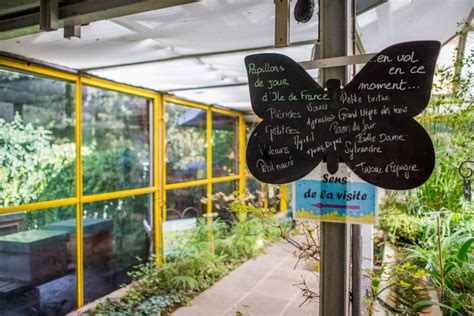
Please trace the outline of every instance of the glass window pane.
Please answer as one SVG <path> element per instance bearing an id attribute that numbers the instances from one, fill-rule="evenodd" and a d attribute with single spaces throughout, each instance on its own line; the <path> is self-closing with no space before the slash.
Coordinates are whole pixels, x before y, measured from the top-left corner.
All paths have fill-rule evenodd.
<path id="1" fill-rule="evenodd" d="M 290 213 L 291 217 L 293 215 L 293 211 L 294 195 L 293 197 L 294 182 L 287 184 L 287 201 L 288 209 Z"/>
<path id="2" fill-rule="evenodd" d="M 75 193 L 75 87 L 73 83 L 37 76 L 29 75 L 8 70 L 0 69 L 0 207 L 4 207 L 57 199 L 72 197 Z"/>
<path id="3" fill-rule="evenodd" d="M 82 111 L 83 127 L 83 190 L 86 195 L 145 187 L 150 186 L 150 163 L 151 159 L 150 148 L 150 132 L 151 100 L 145 98 L 89 86 L 83 86 L 83 106 Z"/>
<path id="4" fill-rule="evenodd" d="M 227 181 L 223 182 L 213 183 L 213 194 L 221 192 L 222 193 L 226 195 L 229 195 L 233 193 L 238 190 L 238 182 L 236 181 Z"/>
<path id="5" fill-rule="evenodd" d="M 26 212 L 22 212 L 0 215 L 0 315 L 63 315 L 76 308 L 76 275 L 75 206 L 68 206 L 59 208 Z"/>
<path id="6" fill-rule="evenodd" d="M 206 205 L 201 202 L 202 197 L 207 197 L 207 192 L 206 185 L 202 185 L 200 186 L 195 186 L 187 188 L 171 190 L 167 190 L 166 195 L 166 210 L 167 214 L 166 219 L 169 220 L 187 218 L 199 217 L 206 213 L 207 210 Z"/>
<path id="7" fill-rule="evenodd" d="M 237 219 L 235 213 L 232 213 L 230 209 L 230 204 L 233 199 L 230 200 L 227 198 L 238 190 L 238 181 L 227 181 L 225 182 L 213 183 L 213 192 L 214 198 L 212 206 L 213 213 L 217 214 L 218 218 L 225 221 L 233 221 Z"/>
<path id="8" fill-rule="evenodd" d="M 206 111 L 199 109 L 166 102 L 165 109 L 166 135 L 166 170 L 167 176 L 166 183 L 172 183 L 181 182 L 206 178 L 206 150 L 207 146 L 206 141 Z"/>
<path id="9" fill-rule="evenodd" d="M 213 160 L 212 171 L 213 177 L 225 176 L 238 174 L 238 119 L 235 117 L 218 113 L 212 113 L 212 162 Z"/>
<path id="10" fill-rule="evenodd" d="M 280 210 L 280 186 L 278 185 L 274 185 L 269 184 L 265 185 L 268 186 L 267 192 L 268 202 L 268 206 L 269 208 L 273 208 L 278 211 Z"/>
<path id="11" fill-rule="evenodd" d="M 259 207 L 263 207 L 264 205 L 264 199 L 266 195 L 266 191 L 264 190 L 264 186 L 261 182 L 257 180 L 252 176 L 248 176 L 247 178 L 246 176 L 246 189 L 248 192 L 252 197 L 252 201 L 255 206 Z"/>
<path id="12" fill-rule="evenodd" d="M 196 226 L 198 219 L 207 212 L 207 204 L 202 203 L 201 199 L 207 196 L 207 185 L 201 185 L 182 189 L 168 190 L 166 194 L 166 221 L 162 223 L 163 245 L 163 251 L 165 255 L 169 255 L 175 250 L 186 246 L 189 235 Z"/>
<path id="13" fill-rule="evenodd" d="M 138 258 L 146 260 L 149 254 L 150 241 L 144 229 L 144 219 L 148 220 L 151 200 L 148 195 L 144 195 L 97 202 L 85 204 L 83 208 L 83 238 L 84 260 L 84 297 L 86 302 L 90 302 L 119 288 L 121 284 L 127 283 L 131 280 L 127 274 L 133 267 L 139 263 Z"/>

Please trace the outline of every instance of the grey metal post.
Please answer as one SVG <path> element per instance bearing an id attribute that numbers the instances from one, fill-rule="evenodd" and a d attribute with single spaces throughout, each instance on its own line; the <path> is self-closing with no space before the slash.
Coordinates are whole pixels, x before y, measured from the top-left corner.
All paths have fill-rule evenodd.
<path id="1" fill-rule="evenodd" d="M 361 226 L 357 224 L 351 225 L 352 229 L 352 277 L 351 281 L 352 287 L 352 316 L 361 316 L 361 301 L 362 295 L 361 291 L 362 259 L 362 241 Z"/>
<path id="2" fill-rule="evenodd" d="M 349 255 L 348 250 L 349 238 L 348 225 L 337 223 L 330 223 L 326 222 L 321 224 L 321 260 L 320 283 L 320 316 L 341 316 L 348 315 L 349 306 L 348 293 L 349 281 L 348 269 Z M 325 58 L 341 56 L 347 56 L 348 52 L 349 24 L 349 13 L 350 7 L 347 0 L 319 0 L 320 50 L 321 58 Z M 324 85 L 327 79 L 339 79 L 342 83 L 346 83 L 347 79 L 347 71 L 345 66 L 325 69 L 320 69 L 320 83 Z"/>

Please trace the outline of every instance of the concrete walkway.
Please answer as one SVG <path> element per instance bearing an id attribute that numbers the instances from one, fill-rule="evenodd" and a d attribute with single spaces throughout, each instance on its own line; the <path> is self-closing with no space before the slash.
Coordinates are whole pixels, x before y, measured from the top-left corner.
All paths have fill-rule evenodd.
<path id="1" fill-rule="evenodd" d="M 268 248 L 265 253 L 250 261 L 246 262 L 193 300 L 190 306 L 181 307 L 171 315 L 176 316 L 214 316 L 235 315 L 238 310 L 244 315 L 255 316 L 267 315 L 302 316 L 318 316 L 318 303 L 314 301 L 298 307 L 304 300 L 299 289 L 294 285 L 301 282 L 303 276 L 310 289 L 314 291 L 318 289 L 317 279 L 314 273 L 304 268 L 305 264 L 301 263 L 294 269 L 297 260 L 292 254 L 292 248 L 289 244 L 281 242 Z"/>

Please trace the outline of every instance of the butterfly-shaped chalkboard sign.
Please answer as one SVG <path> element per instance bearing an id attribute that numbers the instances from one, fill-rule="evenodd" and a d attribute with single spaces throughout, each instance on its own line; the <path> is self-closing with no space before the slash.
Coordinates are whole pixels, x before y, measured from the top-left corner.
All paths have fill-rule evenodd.
<path id="1" fill-rule="evenodd" d="M 430 176 L 434 168 L 435 160 L 434 147 L 428 134 L 414 118 L 425 109 L 429 101 L 436 61 L 440 48 L 440 43 L 436 41 L 416 41 L 397 44 L 385 49 L 373 57 L 344 88 L 338 80 L 328 80 L 325 88 L 321 87 L 303 68 L 291 59 L 281 54 L 259 54 L 247 56 L 245 62 L 248 75 L 251 101 L 253 110 L 262 120 L 250 135 L 246 153 L 247 166 L 254 177 L 265 183 L 279 184 L 288 183 L 303 178 L 326 158 L 329 172 L 336 173 L 340 158 L 362 179 L 376 186 L 388 189 L 403 190 L 414 188 L 424 183 Z"/>

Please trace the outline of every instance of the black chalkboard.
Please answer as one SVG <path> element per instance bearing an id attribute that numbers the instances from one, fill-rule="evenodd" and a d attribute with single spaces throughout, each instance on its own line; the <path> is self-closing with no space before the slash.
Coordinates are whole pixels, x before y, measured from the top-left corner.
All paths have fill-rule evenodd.
<path id="1" fill-rule="evenodd" d="M 379 187 L 398 190 L 411 189 L 424 183 L 432 173 L 435 161 L 434 148 L 429 136 L 422 126 L 415 121 L 414 117 L 425 109 L 429 101 L 436 60 L 440 49 L 440 43 L 436 41 L 418 41 L 396 44 L 385 49 L 370 60 L 349 84 L 343 88 L 338 80 L 329 80 L 324 89 L 316 83 L 302 67 L 288 57 L 278 54 L 259 54 L 247 56 L 245 62 L 248 75 L 252 107 L 257 116 L 263 119 L 250 135 L 246 156 L 248 168 L 257 179 L 263 182 L 277 184 L 288 183 L 302 178 L 315 168 L 323 159 L 327 159 L 329 171 L 333 173 L 337 170 L 340 157 L 362 179 Z"/>

